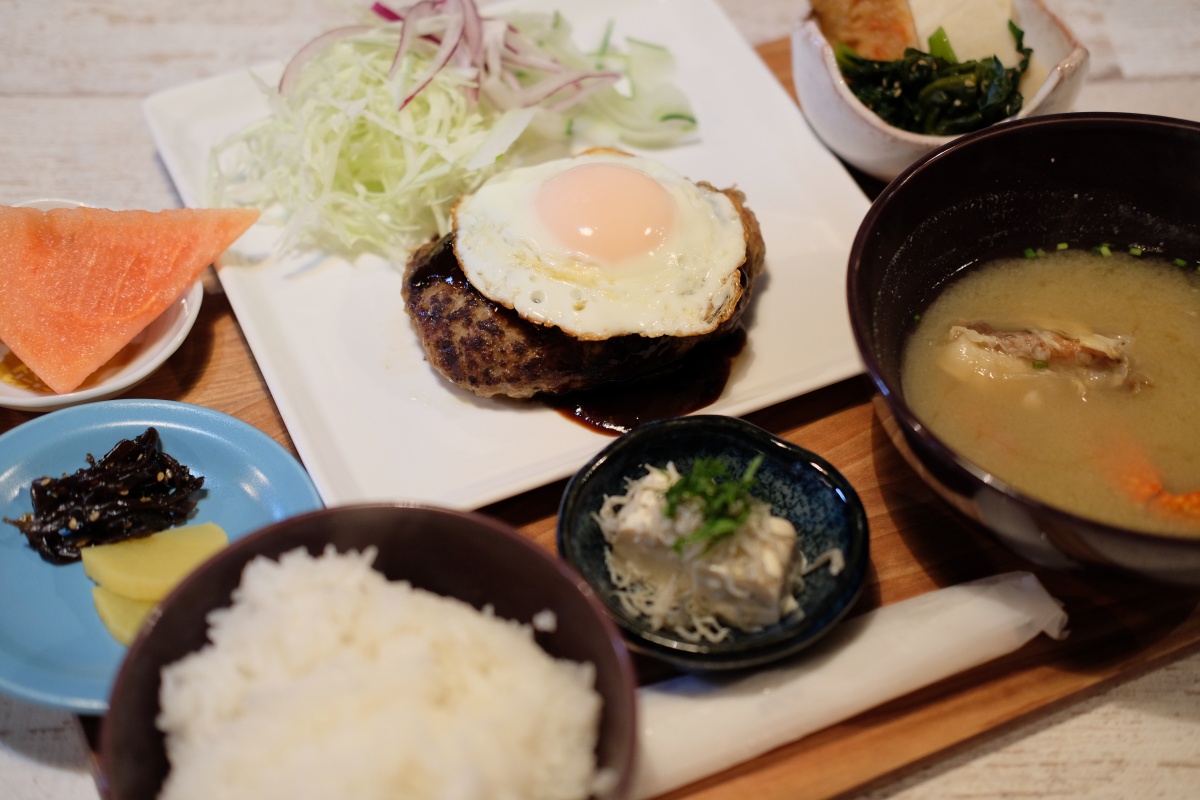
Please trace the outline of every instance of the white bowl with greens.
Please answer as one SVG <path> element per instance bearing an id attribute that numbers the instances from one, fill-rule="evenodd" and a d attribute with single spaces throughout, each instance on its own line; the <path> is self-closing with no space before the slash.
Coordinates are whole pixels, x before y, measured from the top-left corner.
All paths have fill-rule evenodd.
<path id="1" fill-rule="evenodd" d="M 1065 24 L 1039 0 L 1011 0 L 1009 17 L 1015 24 L 1014 51 L 1025 46 L 1032 54 L 1017 52 L 1015 62 L 1003 64 L 1007 79 L 1016 81 L 1020 100 L 986 98 L 970 83 L 973 74 L 990 74 L 989 56 L 960 53 L 954 58 L 955 32 L 947 27 L 949 38 L 933 36 L 933 42 L 923 38 L 919 50 L 942 58 L 939 75 L 949 87 L 938 102 L 935 90 L 902 78 L 903 88 L 896 87 L 896 77 L 911 71 L 919 58 L 911 53 L 908 62 L 870 62 L 829 39 L 821 18 L 805 0 L 800 21 L 792 33 L 793 78 L 801 109 L 816 134 L 843 161 L 874 178 L 889 181 L 917 159 L 966 132 L 1007 119 L 1070 111 L 1087 75 L 1088 53 Z M 901 103 L 884 95 L 904 91 L 911 102 Z M 963 118 L 973 115 L 979 119 L 977 127 L 969 127 Z M 929 20 L 917 20 L 916 31 L 928 30 Z M 946 65 L 947 54 L 962 64 Z M 1004 0 L 984 4 L 1004 8 Z M 889 92 L 878 91 L 887 79 Z M 963 98 L 973 105 L 964 112 Z M 874 92 L 863 90 L 872 83 Z"/>

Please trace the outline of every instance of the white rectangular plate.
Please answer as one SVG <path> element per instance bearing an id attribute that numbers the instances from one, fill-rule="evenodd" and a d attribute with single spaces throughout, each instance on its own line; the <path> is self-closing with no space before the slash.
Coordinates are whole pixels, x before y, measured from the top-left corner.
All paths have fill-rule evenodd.
<path id="1" fill-rule="evenodd" d="M 537 403 L 479 398 L 444 381 L 428 365 L 402 306 L 400 270 L 366 259 L 355 265 L 313 254 L 270 259 L 253 267 L 223 266 L 219 277 L 295 444 L 327 505 L 376 500 L 405 500 L 474 508 L 569 475 L 612 440 Z M 847 173 L 812 134 L 792 100 L 712 0 L 623 0 L 596 5 L 579 0 L 532 0 L 520 3 L 521 10 L 560 10 L 573 26 L 575 42 L 585 48 L 600 40 L 606 22 L 615 20 L 615 43 L 628 36 L 667 45 L 677 60 L 677 80 L 692 101 L 699 119 L 700 141 L 681 147 L 647 153 L 693 179 L 741 189 L 761 224 L 767 251 L 766 273 L 748 317 L 748 340 L 722 397 L 703 412 L 738 416 L 859 373 L 861 368 L 850 331 L 843 289 L 849 248 L 869 203 Z M 264 97 L 248 71 L 181 86 L 146 98 L 143 108 L 160 153 L 186 205 L 205 207 L 209 151 L 216 142 L 269 112 Z M 280 65 L 255 70 L 270 84 L 279 77 Z"/>

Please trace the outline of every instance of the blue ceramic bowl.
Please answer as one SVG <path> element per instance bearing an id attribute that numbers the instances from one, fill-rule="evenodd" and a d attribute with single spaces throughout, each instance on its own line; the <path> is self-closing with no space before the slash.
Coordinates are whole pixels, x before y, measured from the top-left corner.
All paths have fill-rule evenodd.
<path id="1" fill-rule="evenodd" d="M 559 554 L 586 578 L 622 630 L 631 649 L 687 670 L 736 669 L 757 666 L 791 655 L 815 642 L 847 613 L 858 597 L 868 568 L 868 526 L 863 506 L 848 481 L 822 458 L 742 420 L 723 416 L 691 416 L 643 424 L 613 442 L 579 471 L 567 485 L 558 513 L 557 543 Z M 619 601 L 604 560 L 608 546 L 594 517 L 607 495 L 623 495 L 627 478 L 641 477 L 647 464 L 662 467 L 671 460 L 683 472 L 699 458 L 717 458 L 725 462 L 733 476 L 742 474 L 754 457 L 763 454 L 757 495 L 772 506 L 773 514 L 788 518 L 799 533 L 797 546 L 810 560 L 830 548 L 841 548 L 846 564 L 836 577 L 823 567 L 806 576 L 803 590 L 796 597 L 800 608 L 769 627 L 754 631 L 734 631 L 720 643 L 690 642 L 664 630 L 651 630 L 645 617 L 627 612 Z"/>

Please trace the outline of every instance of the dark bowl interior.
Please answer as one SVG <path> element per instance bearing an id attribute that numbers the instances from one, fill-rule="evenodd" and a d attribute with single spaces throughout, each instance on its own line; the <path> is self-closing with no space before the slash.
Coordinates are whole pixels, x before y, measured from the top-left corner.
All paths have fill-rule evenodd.
<path id="1" fill-rule="evenodd" d="M 1039 564 L 1058 568 L 1109 567 L 1172 583 L 1200 584 L 1200 541 L 1141 533 L 1082 519 L 1033 501 L 952 452 L 913 416 L 903 397 L 900 376 L 903 349 L 917 317 L 948 282 L 973 265 L 994 256 L 1018 256 L 1027 248 L 1066 242 L 1073 247 L 1091 247 L 1103 242 L 1191 260 L 1200 257 L 1200 229 L 1195 216 L 1200 204 L 1200 123 L 1141 115 L 1080 113 L 1037 117 L 996 126 L 958 139 L 914 164 L 884 190 L 865 217 L 852 248 L 848 276 L 849 311 L 860 354 L 880 393 L 877 407 L 899 450 L 940 495 L 1019 553 Z"/>
<path id="2" fill-rule="evenodd" d="M 568 483 L 558 510 L 558 552 L 589 581 L 627 637 L 630 648 L 686 670 L 736 669 L 760 665 L 795 653 L 817 640 L 848 612 L 860 592 L 869 564 L 868 526 L 864 510 L 852 486 L 825 460 L 746 421 L 726 416 L 699 415 L 646 423 L 617 439 L 580 470 Z M 643 476 L 647 463 L 662 468 L 671 460 L 683 472 L 698 458 L 723 459 L 732 475 L 742 475 L 754 456 L 765 455 L 759 474 L 759 498 L 771 504 L 774 514 L 788 518 L 799 533 L 797 546 L 810 560 L 830 548 L 841 548 L 846 567 L 836 577 L 822 567 L 806 576 L 804 592 L 797 596 L 801 608 L 776 624 L 757 631 L 735 631 L 719 643 L 693 643 L 664 630 L 652 631 L 643 617 L 627 613 L 617 597 L 604 560 L 607 545 L 593 516 L 608 495 L 624 494 L 626 479 Z"/>
<path id="3" fill-rule="evenodd" d="M 161 605 L 161 615 L 139 634 L 119 672 L 101 731 L 100 784 L 108 800 L 153 800 L 168 771 L 163 738 L 155 726 L 161 668 L 206 644 L 206 613 L 227 604 L 246 564 L 259 554 L 273 558 L 301 546 L 316 556 L 330 543 L 340 551 L 377 548 L 375 568 L 387 576 L 439 594 L 456 597 L 479 607 L 490 604 L 498 615 L 528 624 L 535 613 L 550 608 L 558 617 L 554 633 L 536 632 L 536 640 L 552 656 L 595 664 L 597 687 L 604 703 L 597 757 L 599 767 L 612 767 L 621 778 L 606 798 L 624 798 L 630 789 L 635 748 L 635 679 L 631 662 L 620 635 L 585 582 L 563 562 L 499 522 L 477 514 L 433 508 L 384 505 L 334 507 L 281 521 L 230 545 L 181 584 Z"/>

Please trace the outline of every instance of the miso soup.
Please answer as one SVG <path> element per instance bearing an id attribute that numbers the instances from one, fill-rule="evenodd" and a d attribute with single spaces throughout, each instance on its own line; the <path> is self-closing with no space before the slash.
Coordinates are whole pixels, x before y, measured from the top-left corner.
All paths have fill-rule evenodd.
<path id="1" fill-rule="evenodd" d="M 906 400 L 917 417 L 942 440 L 966 458 L 1017 489 L 1061 509 L 1119 526 L 1177 535 L 1200 536 L 1200 274 L 1160 259 L 1068 249 L 1041 258 L 1000 260 L 972 269 L 952 284 L 927 309 L 906 346 L 901 382 Z"/>

